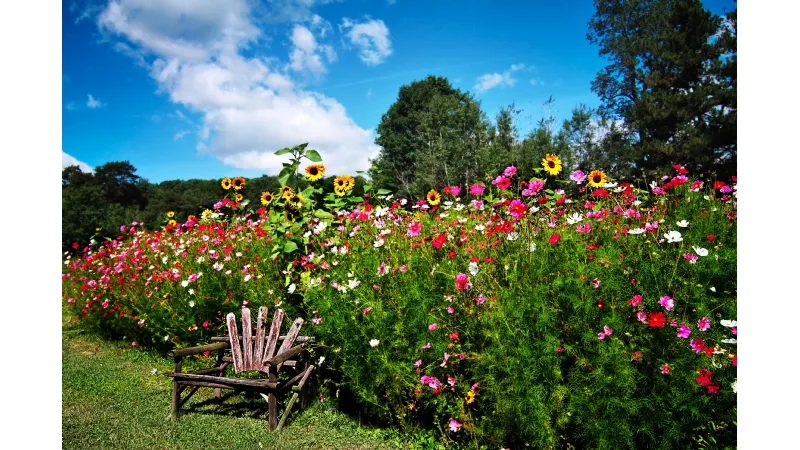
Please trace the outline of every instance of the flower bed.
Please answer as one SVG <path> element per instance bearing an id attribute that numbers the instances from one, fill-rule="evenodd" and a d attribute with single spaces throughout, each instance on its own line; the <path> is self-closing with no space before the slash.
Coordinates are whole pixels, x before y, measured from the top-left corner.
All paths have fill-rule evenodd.
<path id="1" fill-rule="evenodd" d="M 246 212 L 246 183 L 227 180 L 226 198 L 199 218 L 147 234 L 131 224 L 121 238 L 88 247 L 65 261 L 64 300 L 76 318 L 141 344 L 191 346 L 223 332 L 223 316 L 246 305 L 280 307 L 311 322 L 309 333 L 318 337 L 327 387 L 347 390 L 369 416 L 409 429 L 420 427 L 439 430 L 442 441 L 503 446 L 620 448 L 698 446 L 711 439 L 735 446 L 736 316 L 736 182 L 688 179 L 685 168 L 640 190 L 628 183 L 612 182 L 600 170 L 556 182 L 562 163 L 552 154 L 543 161 L 542 179 L 517 180 L 513 166 L 486 182 L 431 191 L 422 201 L 399 199 L 366 186 L 364 198 L 353 198 L 351 176 L 338 177 L 327 197 L 318 185 L 326 170 L 321 163 L 304 172 L 313 186 L 297 194 L 287 184 L 303 157 L 321 162 L 303 146 L 289 149 L 292 160 L 281 175 L 285 188 L 280 193 L 256 193 L 263 207 Z"/>

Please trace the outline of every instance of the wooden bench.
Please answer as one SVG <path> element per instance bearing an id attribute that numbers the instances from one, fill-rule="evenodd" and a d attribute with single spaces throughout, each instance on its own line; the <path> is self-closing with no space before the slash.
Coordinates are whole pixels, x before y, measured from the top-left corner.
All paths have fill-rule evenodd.
<path id="1" fill-rule="evenodd" d="M 228 337 L 212 337 L 209 344 L 195 347 L 172 350 L 168 354 L 174 357 L 175 371 L 163 374 L 173 379 L 171 412 L 168 418 L 177 419 L 179 410 L 200 387 L 214 388 L 216 398 L 221 399 L 221 389 L 257 392 L 267 401 L 269 430 L 282 428 L 297 398 L 315 366 L 305 363 L 301 369 L 297 358 L 314 338 L 298 335 L 304 320 L 300 318 L 296 319 L 284 337 L 279 334 L 285 311 L 276 309 L 268 335 L 266 331 L 267 307 L 261 306 L 258 311 L 255 335 L 252 334 L 250 310 L 243 307 L 241 316 L 242 332 L 240 337 L 237 327 L 235 314 L 229 313 L 226 317 Z M 188 372 L 181 372 L 182 357 L 200 354 L 207 352 L 217 352 L 215 367 Z M 244 378 L 225 376 L 225 371 L 232 362 L 236 374 L 249 371 L 258 371 L 267 375 L 266 379 Z M 278 424 L 277 413 L 278 396 L 288 391 L 294 392 Z M 283 382 L 278 381 L 278 372 L 285 367 L 293 369 L 295 375 Z M 188 393 L 181 398 L 181 394 L 190 387 Z"/>

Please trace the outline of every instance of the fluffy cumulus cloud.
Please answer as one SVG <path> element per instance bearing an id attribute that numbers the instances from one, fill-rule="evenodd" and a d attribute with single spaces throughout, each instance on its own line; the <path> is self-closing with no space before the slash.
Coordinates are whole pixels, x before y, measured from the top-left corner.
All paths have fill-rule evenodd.
<path id="1" fill-rule="evenodd" d="M 368 65 L 372 66 L 380 64 L 385 61 L 388 56 L 392 54 L 391 42 L 389 36 L 389 30 L 382 20 L 368 18 L 363 22 L 357 23 L 348 18 L 344 18 L 339 28 L 344 33 L 351 43 L 359 49 L 359 56 L 362 61 Z"/>
<path id="2" fill-rule="evenodd" d="M 308 12 L 315 0 L 268 2 L 271 6 L 293 3 L 292 19 L 303 19 L 289 28 L 290 49 L 288 54 L 276 54 L 265 57 L 251 50 L 263 38 L 262 31 L 256 24 L 266 26 L 276 15 L 250 9 L 254 4 L 246 0 L 172 0 L 168 2 L 152 2 L 148 0 L 112 0 L 98 18 L 98 27 L 108 35 L 132 48 L 146 63 L 161 92 L 169 96 L 171 101 L 201 115 L 203 121 L 198 127 L 198 150 L 213 155 L 225 163 L 239 168 L 258 169 L 274 174 L 281 168 L 282 159 L 273 155 L 275 150 L 305 142 L 319 150 L 331 173 L 340 173 L 364 169 L 369 166 L 368 159 L 377 155 L 373 131 L 361 128 L 349 116 L 337 100 L 301 86 L 292 73 L 304 72 L 318 75 L 325 72 L 324 62 L 335 61 L 333 49 L 318 40 L 332 28 L 325 20 Z"/>
<path id="3" fill-rule="evenodd" d="M 84 162 L 80 161 L 74 157 L 68 154 L 62 150 L 62 169 L 71 166 L 77 166 L 84 172 L 89 173 L 93 173 L 93 168 Z"/>
<path id="4" fill-rule="evenodd" d="M 514 64 L 507 70 L 502 73 L 489 73 L 481 75 L 477 80 L 474 89 L 477 93 L 482 93 L 497 87 L 513 87 L 516 83 L 516 79 L 513 78 L 512 74 L 521 70 L 525 69 L 524 64 Z"/>

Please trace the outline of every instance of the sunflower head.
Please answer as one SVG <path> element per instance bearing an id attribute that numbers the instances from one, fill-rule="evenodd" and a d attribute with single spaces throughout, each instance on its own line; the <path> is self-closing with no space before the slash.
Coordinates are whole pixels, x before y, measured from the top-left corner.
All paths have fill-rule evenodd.
<path id="1" fill-rule="evenodd" d="M 304 201 L 302 197 L 298 194 L 293 194 L 287 201 L 292 207 L 297 208 L 298 208 L 302 206 Z"/>
<path id="2" fill-rule="evenodd" d="M 281 197 L 285 200 L 287 200 L 292 197 L 294 193 L 291 187 L 289 186 L 282 186 L 280 192 Z"/>
<path id="3" fill-rule="evenodd" d="M 167 217 L 169 218 L 173 218 L 175 213 L 172 211 L 170 211 L 166 213 Z"/>
<path id="4" fill-rule="evenodd" d="M 471 390 L 468 392 L 467 393 L 465 399 L 467 404 L 470 404 L 474 402 L 475 400 L 475 392 Z"/>
<path id="5" fill-rule="evenodd" d="M 261 201 L 262 205 L 267 206 L 274 200 L 274 195 L 270 192 L 263 192 L 261 196 Z"/>
<path id="6" fill-rule="evenodd" d="M 237 193 L 235 196 L 235 201 L 239 202 L 243 200 L 243 198 L 244 198 L 242 194 Z"/>
<path id="7" fill-rule="evenodd" d="M 169 220 L 168 225 L 169 226 L 176 226 L 177 223 L 176 220 L 172 219 L 173 220 Z"/>
<path id="8" fill-rule="evenodd" d="M 242 177 L 237 177 L 232 180 L 232 185 L 235 190 L 239 190 L 245 187 L 245 179 Z"/>
<path id="9" fill-rule="evenodd" d="M 292 207 L 292 205 L 287 203 L 284 207 L 284 216 L 287 221 L 292 222 L 300 218 L 300 214 L 298 210 Z"/>
<path id="10" fill-rule="evenodd" d="M 557 155 L 550 154 L 546 154 L 545 158 L 542 161 L 542 165 L 544 168 L 550 175 L 554 176 L 561 172 L 562 168 L 562 162 Z"/>
<path id="11" fill-rule="evenodd" d="M 589 175 L 587 179 L 589 186 L 597 188 L 601 187 L 608 181 L 608 177 L 603 171 L 599 170 L 593 170 Z"/>
<path id="12" fill-rule="evenodd" d="M 211 210 L 207 209 L 206 209 L 201 213 L 202 218 L 206 219 L 210 217 L 213 213 Z"/>
<path id="13" fill-rule="evenodd" d="M 221 185 L 223 189 L 228 190 L 231 188 L 232 184 L 231 179 L 226 177 L 221 180 Z"/>
<path id="14" fill-rule="evenodd" d="M 434 206 L 439 204 L 441 200 L 441 196 L 440 195 L 437 191 L 433 190 L 429 191 L 426 197 L 427 200 L 430 205 Z"/>
<path id="15" fill-rule="evenodd" d="M 314 182 L 318 180 L 324 176 L 326 170 L 324 164 L 313 164 L 305 167 L 306 176 L 309 181 Z"/>
<path id="16" fill-rule="evenodd" d="M 347 190 L 340 188 L 337 186 L 335 186 L 334 189 L 336 196 L 341 197 L 345 196 L 347 194 Z"/>

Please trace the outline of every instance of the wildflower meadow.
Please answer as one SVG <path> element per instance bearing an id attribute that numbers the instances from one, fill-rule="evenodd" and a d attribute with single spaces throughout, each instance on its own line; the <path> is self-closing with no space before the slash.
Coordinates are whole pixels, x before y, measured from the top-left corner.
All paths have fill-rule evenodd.
<path id="1" fill-rule="evenodd" d="M 115 237 L 74 244 L 64 255 L 62 279 L 63 303 L 68 319 L 138 346 L 171 349 L 206 343 L 211 336 L 225 336 L 225 314 L 265 306 L 305 320 L 304 332 L 317 337 L 309 352 L 320 369 L 312 383 L 319 396 L 346 399 L 373 421 L 413 433 L 428 433 L 447 446 L 477 448 L 710 448 L 736 445 L 737 317 L 737 178 L 715 179 L 711 173 L 693 173 L 678 164 L 656 178 L 612 179 L 603 168 L 567 173 L 559 155 L 547 154 L 529 177 L 522 178 L 514 165 L 476 178 L 469 183 L 432 189 L 422 199 L 364 185 L 362 195 L 354 194 L 355 178 L 347 173 L 330 177 L 319 154 L 304 144 L 276 152 L 285 162 L 279 177 L 280 191 L 250 191 L 247 178 L 235 177 L 220 179 L 216 204 L 199 214 L 180 221 L 172 211 L 164 211 L 161 224 L 124 223 Z"/>

